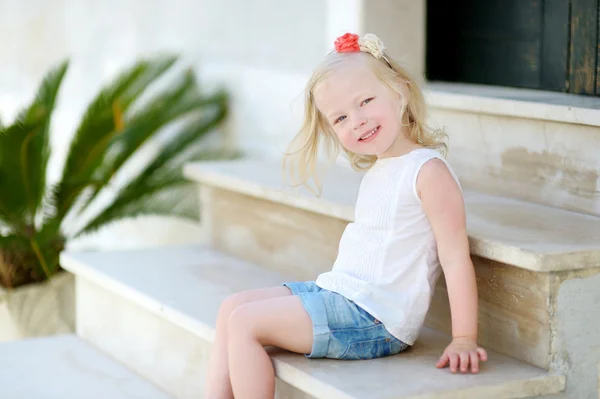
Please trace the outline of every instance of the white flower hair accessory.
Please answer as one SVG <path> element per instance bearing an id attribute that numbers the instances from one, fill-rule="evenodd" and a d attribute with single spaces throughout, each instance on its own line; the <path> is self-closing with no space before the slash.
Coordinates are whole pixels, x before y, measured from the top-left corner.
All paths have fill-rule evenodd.
<path id="1" fill-rule="evenodd" d="M 358 42 L 361 51 L 364 51 L 369 53 L 378 59 L 382 58 L 385 50 L 385 47 L 382 41 L 374 34 L 368 33 L 358 40 Z"/>

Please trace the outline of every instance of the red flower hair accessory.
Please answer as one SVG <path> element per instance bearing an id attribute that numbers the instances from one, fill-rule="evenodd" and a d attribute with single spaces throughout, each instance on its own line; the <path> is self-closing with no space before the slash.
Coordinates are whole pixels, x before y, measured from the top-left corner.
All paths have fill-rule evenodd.
<path id="1" fill-rule="evenodd" d="M 335 44 L 334 42 L 336 51 L 341 53 L 346 52 L 360 52 L 360 47 L 358 41 L 359 41 L 359 37 L 357 34 L 347 33 L 336 39 Z"/>

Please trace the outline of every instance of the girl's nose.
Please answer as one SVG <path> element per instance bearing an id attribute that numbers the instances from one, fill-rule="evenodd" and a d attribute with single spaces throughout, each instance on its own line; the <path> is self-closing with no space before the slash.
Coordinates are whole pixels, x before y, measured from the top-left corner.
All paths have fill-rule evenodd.
<path id="1" fill-rule="evenodd" d="M 361 128 L 363 126 L 367 123 L 367 117 L 360 113 L 355 113 L 357 114 L 352 115 L 353 127 L 355 129 Z"/>

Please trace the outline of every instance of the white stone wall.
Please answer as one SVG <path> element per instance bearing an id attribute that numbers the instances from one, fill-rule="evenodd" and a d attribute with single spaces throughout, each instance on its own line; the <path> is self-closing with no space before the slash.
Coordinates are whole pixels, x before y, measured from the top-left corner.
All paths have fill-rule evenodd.
<path id="1" fill-rule="evenodd" d="M 418 70 L 422 69 L 423 55 L 424 0 L 304 0 L 300 2 L 287 0 L 0 0 L 0 119 L 9 121 L 32 96 L 41 78 L 48 69 L 68 56 L 72 61 L 60 95 L 51 141 L 54 152 L 50 161 L 49 178 L 52 183 L 59 177 L 69 141 L 85 107 L 104 82 L 138 57 L 160 51 L 173 51 L 182 55 L 185 63 L 193 65 L 206 85 L 225 85 L 233 95 L 233 108 L 228 127 L 238 145 L 249 155 L 279 155 L 300 124 L 302 113 L 301 96 L 304 84 L 312 68 L 330 48 L 335 37 L 348 31 L 377 33 L 390 43 L 389 47 Z M 99 248 L 130 247 L 200 241 L 200 230 L 192 223 L 144 219 L 120 223 L 78 242 L 82 246 Z"/>

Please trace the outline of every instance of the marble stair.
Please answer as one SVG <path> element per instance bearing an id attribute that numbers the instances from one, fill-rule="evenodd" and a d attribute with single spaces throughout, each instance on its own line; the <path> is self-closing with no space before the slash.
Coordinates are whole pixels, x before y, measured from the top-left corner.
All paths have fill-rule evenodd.
<path id="1" fill-rule="evenodd" d="M 513 398 L 600 399 L 600 209 L 597 186 L 598 110 L 598 99 L 582 99 L 581 104 L 569 105 L 572 98 L 554 94 L 550 103 L 534 98 L 538 92 L 508 89 L 490 94 L 480 87 L 436 84 L 428 94 L 433 116 L 451 127 L 452 150 L 449 157 L 465 188 L 469 241 L 479 289 L 479 341 L 490 354 L 479 375 L 455 375 L 435 368 L 436 360 L 450 340 L 450 313 L 444 279 L 440 279 L 422 334 L 414 347 L 401 355 L 369 361 L 306 360 L 302 355 L 272 350 L 279 399 L 509 399 Z M 241 290 L 276 285 L 291 279 L 312 279 L 332 266 L 343 229 L 352 219 L 361 175 L 339 165 L 326 169 L 323 195 L 318 198 L 304 189 L 284 188 L 280 162 L 263 159 L 189 164 L 184 174 L 198 184 L 203 226 L 208 242 L 201 246 L 112 252 L 62 253 L 62 266 L 76 277 L 77 334 L 0 344 L 0 397 L 9 399 L 86 398 L 158 398 L 189 399 L 202 397 L 206 367 L 220 302 L 228 295 Z"/>
<path id="2" fill-rule="evenodd" d="M 128 368 L 117 362 L 81 338 L 73 335 L 28 339 L 20 341 L 0 343 L 0 396 L 4 399 L 165 399 L 175 399 L 140 377 Z"/>
<path id="3" fill-rule="evenodd" d="M 343 227 L 353 219 L 353 206 L 361 175 L 337 165 L 326 172 L 324 194 L 318 198 L 304 190 L 283 188 L 279 162 L 242 160 L 187 165 L 184 174 L 198 183 L 202 206 L 202 219 L 208 242 L 203 246 L 107 252 L 62 253 L 62 266 L 76 276 L 77 336 L 47 338 L 46 345 L 65 349 L 62 355 L 49 355 L 63 375 L 88 373 L 86 366 L 100 360 L 121 371 L 100 373 L 99 385 L 121 389 L 123 382 L 154 392 L 143 397 L 202 398 L 206 366 L 220 302 L 228 295 L 241 290 L 277 285 L 289 279 L 311 279 L 331 267 Z M 473 398 L 498 399 L 523 398 L 586 399 L 599 388 L 597 368 L 590 372 L 589 365 L 598 363 L 596 349 L 597 313 L 598 260 L 600 256 L 600 217 L 474 191 L 465 190 L 470 244 L 477 275 L 480 299 L 480 341 L 490 354 L 479 375 L 452 375 L 448 369 L 435 369 L 436 360 L 450 340 L 450 317 L 443 277 L 440 281 L 423 333 L 414 347 L 401 355 L 368 361 L 307 360 L 301 355 L 275 350 L 271 351 L 277 375 L 277 398 L 284 399 L 372 398 L 376 399 Z M 0 346 L 0 355 L 17 352 L 33 342 L 24 341 Z M 17 368 L 0 378 L 0 382 L 17 378 L 25 368 Z M 21 398 L 47 398 L 29 392 Z M 138 397 L 128 391 L 123 398 Z M 43 385 L 45 375 L 35 379 Z M 68 363 L 72 357 L 82 360 Z M 352 378 L 359 373 L 366 378 Z"/>
<path id="4" fill-rule="evenodd" d="M 596 305 L 600 299 L 600 293 L 596 288 L 600 282 L 600 217 L 532 202 L 465 189 L 470 247 L 478 281 L 480 343 L 487 348 L 557 375 L 567 376 L 565 390 L 559 397 L 578 398 L 596 397 L 598 390 L 599 339 L 593 332 L 600 328 L 600 311 Z M 186 175 L 199 183 L 205 227 L 212 248 L 298 279 L 309 279 L 330 268 L 336 254 L 338 242 L 345 225 L 353 220 L 353 205 L 357 194 L 361 176 L 348 168 L 337 166 L 330 167 L 323 175 L 324 189 L 319 199 L 306 190 L 283 188 L 280 163 L 276 162 L 243 160 L 235 162 L 219 162 L 189 165 L 185 169 Z M 426 323 L 427 327 L 446 334 L 450 334 L 450 314 L 444 279 L 440 278 Z"/>
<path id="5" fill-rule="evenodd" d="M 65 253 L 62 258 L 63 266 L 77 276 L 77 334 L 174 397 L 187 399 L 202 397 L 203 379 L 220 303 L 226 296 L 239 290 L 278 285 L 292 276 L 253 264 L 209 247 L 189 247 L 103 253 Z M 282 351 L 271 351 L 278 379 L 277 390 L 279 398 L 306 399 L 310 398 L 329 399 L 367 398 L 371 399 L 430 398 L 521 398 L 560 392 L 564 387 L 565 377 L 491 351 L 489 361 L 478 375 L 453 375 L 447 370 L 436 370 L 435 362 L 447 344 L 448 335 L 424 327 L 420 341 L 403 355 L 368 361 L 307 360 L 304 356 Z M 353 378 L 358 372 L 363 376 L 359 379 Z"/>

